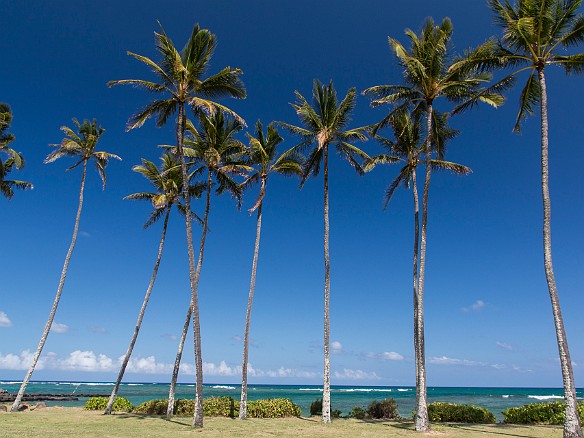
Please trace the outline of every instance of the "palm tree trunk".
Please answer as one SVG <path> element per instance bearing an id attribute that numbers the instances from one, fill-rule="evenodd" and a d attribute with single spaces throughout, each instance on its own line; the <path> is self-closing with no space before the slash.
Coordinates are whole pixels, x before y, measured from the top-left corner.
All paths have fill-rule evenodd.
<path id="1" fill-rule="evenodd" d="M 324 144 L 324 149 L 324 254 L 325 274 L 324 297 L 324 377 L 322 407 L 322 421 L 325 423 L 331 423 L 331 406 L 330 383 L 330 269 L 329 246 L 329 208 L 328 185 L 328 145 Z"/>
<path id="2" fill-rule="evenodd" d="M 416 307 L 414 313 L 416 320 L 415 326 L 416 330 L 414 337 L 417 347 L 415 351 L 416 356 L 415 360 L 416 364 L 416 403 L 415 426 L 417 431 L 430 431 L 427 407 L 427 394 L 425 360 L 424 313 L 424 291 L 426 244 L 427 227 L 428 205 L 428 198 L 431 174 L 431 145 L 432 123 L 433 111 L 432 102 L 428 102 L 427 117 L 427 135 L 425 147 L 426 157 L 426 171 L 422 204 L 422 223 L 420 241 L 420 265 L 419 280 L 416 303 Z"/>
<path id="3" fill-rule="evenodd" d="M 83 163 L 82 177 L 80 187 L 78 208 L 77 211 L 72 239 L 67 253 L 65 259 L 58 287 L 54 301 L 46 324 L 31 365 L 22 383 L 16 398 L 11 408 L 11 412 L 17 412 L 27 386 L 33 373 L 45 343 L 53 323 L 54 317 L 58 306 L 65 281 L 69 264 L 75 245 L 78 233 L 80 219 L 83 203 L 83 197 L 87 166 L 87 159 Z"/>
<path id="4" fill-rule="evenodd" d="M 149 285 L 148 285 L 136 324 L 134 332 L 120 369 L 118 376 L 107 405 L 104 414 L 111 414 L 113 405 L 118 392 L 119 388 L 138 336 L 141 325 L 146 309 L 157 275 L 163 251 L 168 222 L 172 204 L 166 207 L 167 209 L 164 221 L 157 257 Z"/>
<path id="5" fill-rule="evenodd" d="M 189 184 L 186 163 L 183 151 L 183 145 L 185 125 L 184 103 L 180 102 L 178 110 L 177 129 L 177 147 L 181 162 L 181 168 L 183 179 L 183 197 L 185 201 L 186 228 L 189 266 L 189 276 L 191 292 L 191 302 L 194 332 L 194 347 L 196 378 L 196 394 L 193 426 L 203 428 L 203 414 L 202 403 L 203 397 L 202 388 L 203 380 L 202 367 L 201 344 L 200 322 L 197 287 L 199 274 L 195 273 L 194 254 L 192 235 L 192 216 L 190 206 L 190 196 L 188 188 Z M 206 227 L 202 232 L 206 234 Z M 200 256 L 199 264 L 202 261 Z M 198 265 L 197 270 L 201 271 Z"/>
<path id="6" fill-rule="evenodd" d="M 250 322 L 255 289 L 257 266 L 259 253 L 262 217 L 263 198 L 265 193 L 266 183 L 265 178 L 262 178 L 259 196 L 261 200 L 258 208 L 256 230 L 256 235 L 253 260 L 252 265 L 252 271 L 250 283 L 250 288 L 247 307 L 245 328 L 243 344 L 242 377 L 241 399 L 240 404 L 239 419 L 243 420 L 247 419 L 247 373 L 248 359 L 249 337 Z"/>
<path id="7" fill-rule="evenodd" d="M 171 380 L 170 385 L 166 418 L 169 419 L 172 417 L 174 408 L 175 396 L 175 390 L 179 372 L 183 349 L 188 331 L 192 314 L 192 308 L 189 302 L 189 307 L 183 328 L 176 357 Z"/>
<path id="8" fill-rule="evenodd" d="M 203 378 L 202 369 L 201 346 L 201 338 L 198 305 L 198 300 L 193 300 L 192 305 L 195 353 L 197 381 L 196 390 L 196 394 L 193 427 L 203 427 Z M 208 229 L 208 220 L 210 209 L 210 205 L 212 182 L 212 173 L 210 169 L 208 172 L 207 191 L 206 205 L 198 259 L 195 275 L 194 283 L 195 291 L 197 290 L 204 256 L 204 250 L 206 237 Z"/>
<path id="9" fill-rule="evenodd" d="M 417 185 L 416 171 L 415 168 L 412 172 L 412 189 L 414 205 L 414 237 L 413 260 L 413 292 L 414 314 L 414 343 L 415 357 L 418 358 L 418 273 L 419 251 L 419 203 Z M 416 373 L 416 389 L 419 386 L 418 373 Z"/>
<path id="10" fill-rule="evenodd" d="M 542 184 L 543 214 L 544 218 L 543 229 L 544 265 L 553 314 L 564 386 L 564 395 L 566 403 L 565 414 L 566 415 L 563 434 L 564 438 L 583 437 L 577 411 L 577 403 L 572 364 L 569 351 L 554 274 L 552 260 L 551 225 L 551 204 L 549 190 L 548 133 L 547 94 L 544 71 L 542 67 L 538 72 L 538 76 L 541 89 L 541 119 L 542 141 Z"/>

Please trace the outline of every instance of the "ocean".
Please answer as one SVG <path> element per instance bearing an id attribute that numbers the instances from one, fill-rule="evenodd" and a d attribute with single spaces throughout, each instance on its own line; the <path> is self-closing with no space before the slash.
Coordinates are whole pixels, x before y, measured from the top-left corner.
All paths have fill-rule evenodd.
<path id="1" fill-rule="evenodd" d="M 563 388 L 490 388 L 468 387 L 428 387 L 428 402 L 440 401 L 452 403 L 469 404 L 486 408 L 494 414 L 499 422 L 503 419 L 501 412 L 508 408 L 536 402 L 563 400 Z M 406 386 L 332 386 L 331 390 L 332 408 L 340 410 L 344 416 L 356 406 L 366 407 L 371 401 L 392 398 L 396 400 L 401 415 L 405 417 L 411 416 L 415 403 L 415 388 Z M 311 402 L 321 397 L 321 386 L 305 385 L 257 385 L 248 385 L 248 399 L 288 398 L 301 407 L 303 415 L 308 416 Z M 112 382 L 79 382 L 36 381 L 28 383 L 27 394 L 41 393 L 64 394 L 94 393 L 109 396 L 113 387 Z M 150 399 L 163 399 L 168 397 L 169 383 L 125 383 L 120 386 L 119 395 L 128 398 L 135 406 Z M 203 388 L 204 397 L 219 396 L 230 396 L 239 401 L 241 385 L 219 384 L 205 384 Z M 194 398 L 195 394 L 194 384 L 178 384 L 175 398 Z M 10 381 L 0 381 L 0 388 L 16 394 L 20 386 L 20 382 Z M 76 401 L 66 402 L 62 401 L 46 402 L 50 406 L 82 406 L 87 400 L 83 398 Z M 578 398 L 584 397 L 584 389 L 577 389 Z"/>

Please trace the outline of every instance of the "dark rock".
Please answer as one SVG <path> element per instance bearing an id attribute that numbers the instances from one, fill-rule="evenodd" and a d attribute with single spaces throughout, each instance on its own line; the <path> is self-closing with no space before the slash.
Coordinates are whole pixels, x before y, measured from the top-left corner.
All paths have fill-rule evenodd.
<path id="1" fill-rule="evenodd" d="M 7 394 L 8 392 L 8 391 L 2 388 L 0 388 L 0 394 Z"/>
<path id="2" fill-rule="evenodd" d="M 0 405 L 0 412 L 7 412 L 8 410 L 7 406 L 5 405 Z"/>
<path id="3" fill-rule="evenodd" d="M 23 403 L 18 407 L 18 411 L 23 411 L 29 409 L 29 404 L 27 403 Z"/>

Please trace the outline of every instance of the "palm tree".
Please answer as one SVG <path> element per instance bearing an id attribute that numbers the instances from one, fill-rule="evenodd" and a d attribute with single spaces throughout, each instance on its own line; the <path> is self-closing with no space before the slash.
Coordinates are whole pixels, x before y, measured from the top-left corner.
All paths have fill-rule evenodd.
<path id="1" fill-rule="evenodd" d="M 193 286 L 197 291 L 204 255 L 205 242 L 208 230 L 208 224 L 211 202 L 211 192 L 215 180 L 217 186 L 215 190 L 217 195 L 228 192 L 237 199 L 239 207 L 241 200 L 241 187 L 231 178 L 235 174 L 244 175 L 250 168 L 241 161 L 246 151 L 243 143 L 232 136 L 243 128 L 243 124 L 239 118 L 228 119 L 222 111 L 217 111 L 211 116 L 199 112 L 199 123 L 200 127 L 198 131 L 190 121 L 186 126 L 189 136 L 184 139 L 184 156 L 188 157 L 196 168 L 193 172 L 198 174 L 206 172 L 206 178 L 204 182 L 206 193 L 206 204 L 198 258 L 194 278 Z M 171 417 L 174 407 L 174 392 L 179 369 L 184 341 L 188 327 L 189 314 L 196 311 L 191 302 L 179 346 L 169 392 L 169 401 L 167 409 L 167 417 Z M 195 326 L 195 338 L 200 338 L 200 328 Z M 197 397 L 202 405 L 202 390 L 201 395 Z M 200 407 L 200 414 L 202 419 L 202 406 Z M 203 369 L 198 367 L 197 373 Z M 200 355 L 195 358 L 200 361 Z M 195 411 L 195 423 L 197 420 Z"/>
<path id="2" fill-rule="evenodd" d="M 71 170 L 82 164 L 82 173 L 78 205 L 72 239 L 66 255 L 55 298 L 46 324 L 30 367 L 24 379 L 11 409 L 12 413 L 17 411 L 25 391 L 39 358 L 52 325 L 64 285 L 68 267 L 76 242 L 83 203 L 83 198 L 88 162 L 93 161 L 101 178 L 104 190 L 106 185 L 106 178 L 105 169 L 110 159 L 122 160 L 119 156 L 102 151 L 96 151 L 95 149 L 101 136 L 105 131 L 102 127 L 97 125 L 97 121 L 90 122 L 86 119 L 81 125 L 75 117 L 73 121 L 77 128 L 78 134 L 66 126 L 60 127 L 66 137 L 58 144 L 51 144 L 57 148 L 45 158 L 45 163 L 51 163 L 64 156 L 70 156 L 77 160 L 75 164 L 66 170 Z"/>
<path id="3" fill-rule="evenodd" d="M 433 107 L 435 100 L 442 97 L 460 105 L 452 111 L 457 112 L 474 105 L 479 102 L 484 102 L 496 107 L 504 102 L 500 92 L 507 87 L 509 83 L 503 82 L 496 87 L 484 89 L 480 85 L 489 81 L 492 75 L 479 72 L 475 69 L 452 69 L 452 63 L 459 60 L 450 54 L 449 46 L 452 34 L 452 24 L 449 18 L 445 18 L 440 25 L 435 25 L 433 19 L 428 18 L 419 35 L 407 28 L 405 32 L 411 42 L 410 52 L 398 41 L 390 37 L 389 42 L 391 48 L 395 53 L 403 70 L 405 85 L 384 85 L 371 87 L 362 93 L 373 96 L 372 106 L 387 104 L 398 104 L 397 112 L 413 105 L 415 112 L 422 111 L 426 114 L 426 135 L 424 147 L 426 170 L 422 203 L 422 222 L 420 240 L 418 290 L 417 308 L 414 313 L 416 319 L 414 336 L 416 359 L 416 404 L 415 425 L 417 431 L 426 431 L 430 429 L 427 409 L 424 337 L 424 319 L 423 306 L 427 237 L 428 197 L 431 177 L 432 143 L 435 117 Z M 492 45 L 492 40 L 466 53 L 465 56 L 477 56 L 489 51 Z M 374 132 L 387 125 L 392 117 L 393 111 L 374 127 Z"/>
<path id="4" fill-rule="evenodd" d="M 328 170 L 329 146 L 334 145 L 337 151 L 342 157 L 346 158 L 359 174 L 363 174 L 363 170 L 357 160 L 368 158 L 367 154 L 348 142 L 356 140 L 363 141 L 367 139 L 363 128 L 345 130 L 350 120 L 350 115 L 355 106 L 355 88 L 351 88 L 343 100 L 338 104 L 336 93 L 332 81 L 327 86 L 315 79 L 313 87 L 313 100 L 312 105 L 297 91 L 295 91 L 297 101 L 292 105 L 301 122 L 302 127 L 280 122 L 279 125 L 287 129 L 292 133 L 303 137 L 303 142 L 299 145 L 299 149 L 314 145 L 303 166 L 301 188 L 309 176 L 317 176 L 320 170 L 320 166 L 323 161 L 324 185 L 324 262 L 325 266 L 324 297 L 324 374 L 322 418 L 324 423 L 331 423 L 330 402 L 330 271 L 329 248 L 329 205 Z"/>
<path id="5" fill-rule="evenodd" d="M 118 376 L 104 413 L 110 415 L 121 382 L 138 336 L 141 325 L 157 275 L 162 256 L 169 219 L 172 208 L 176 205 L 180 212 L 184 214 L 184 206 L 180 203 L 183 181 L 179 161 L 167 151 L 161 158 L 162 163 L 159 169 L 152 161 L 142 159 L 142 165 L 133 166 L 133 170 L 141 174 L 149 180 L 156 189 L 156 193 L 148 192 L 142 192 L 129 195 L 124 199 L 143 200 L 151 202 L 154 208 L 143 228 L 148 228 L 164 216 L 163 226 L 156 260 L 150 281 L 148 285 L 129 346 L 122 363 Z M 201 196 L 200 186 L 189 186 L 191 196 Z"/>
<path id="6" fill-rule="evenodd" d="M 582 0 L 520 0 L 513 3 L 506 1 L 502 3 L 497 0 L 488 0 L 489 6 L 495 15 L 495 21 L 503 29 L 503 37 L 495 52 L 495 59 L 502 68 L 510 67 L 515 70 L 503 80 L 508 80 L 523 72 L 529 72 L 528 78 L 520 96 L 520 106 L 514 129 L 518 133 L 522 121 L 534 112 L 535 106 L 540 105 L 541 131 L 541 162 L 543 213 L 543 237 L 544 267 L 553 314 L 564 386 L 564 395 L 566 403 L 564 430 L 563 437 L 583 437 L 577 411 L 577 403 L 573 372 L 554 273 L 552 261 L 551 228 L 551 206 L 549 188 L 549 171 L 548 102 L 545 71 L 546 66 L 556 65 L 565 69 L 566 73 L 582 73 L 584 69 L 584 53 L 574 54 L 565 54 L 566 50 L 584 42 L 584 16 L 577 13 Z M 478 63 L 484 68 L 492 68 L 497 64 L 490 60 Z"/>
<path id="7" fill-rule="evenodd" d="M 243 71 L 228 67 L 209 77 L 204 77 L 216 46 L 216 38 L 210 31 L 200 28 L 198 24 L 193 27 L 191 35 L 182 51 L 178 51 L 161 26 L 161 33 L 155 32 L 156 44 L 161 60 L 157 63 L 146 57 L 131 52 L 127 53 L 150 67 L 158 78 L 158 82 L 136 79 L 109 81 L 108 86 L 126 84 L 142 87 L 151 92 L 166 94 L 166 98 L 154 100 L 130 119 L 127 128 L 129 130 L 142 126 L 148 118 L 155 116 L 158 128 L 163 126 L 169 117 L 177 112 L 176 127 L 177 148 L 180 159 L 183 180 L 187 181 L 187 168 L 183 153 L 183 144 L 186 122 L 185 110 L 188 105 L 197 112 L 215 113 L 220 110 L 239 118 L 234 112 L 210 99 L 226 96 L 246 98 L 245 88 L 239 76 Z M 195 335 L 196 395 L 195 411 L 193 427 L 203 427 L 202 390 L 203 383 L 200 326 L 197 287 L 192 236 L 192 222 L 190 204 L 190 196 L 185 185 L 183 191 L 186 216 L 186 227 L 193 324 Z"/>
<path id="8" fill-rule="evenodd" d="M 378 164 L 391 164 L 399 162 L 404 164 L 398 175 L 387 188 L 385 194 L 385 207 L 386 209 L 396 189 L 401 185 L 412 189 L 414 209 L 414 237 L 413 260 L 413 291 L 414 313 L 414 337 L 418 334 L 419 307 L 418 282 L 419 249 L 420 245 L 419 236 L 419 201 L 417 183 L 417 166 L 422 162 L 425 142 L 421 132 L 421 113 L 411 114 L 405 111 L 400 111 L 393 114 L 388 123 L 392 130 L 395 141 L 376 135 L 375 137 L 389 153 L 377 155 L 364 163 L 364 171 L 370 171 Z M 436 126 L 433 147 L 442 151 L 440 155 L 444 155 L 445 142 L 457 136 L 458 132 L 449 128 L 446 124 L 447 115 L 436 114 Z M 433 170 L 447 170 L 460 175 L 465 175 L 471 172 L 468 167 L 440 159 L 430 159 L 430 165 Z M 414 342 L 415 346 L 416 358 L 420 353 L 419 349 L 422 345 L 417 338 Z"/>
<path id="9" fill-rule="evenodd" d="M 0 103 L 0 152 L 6 155 L 5 160 L 0 153 L 0 191 L 9 201 L 14 194 L 13 189 L 32 189 L 33 185 L 28 182 L 17 180 L 11 180 L 7 179 L 7 175 L 15 169 L 21 169 L 24 165 L 24 160 L 21 154 L 7 145 L 16 139 L 13 134 L 7 132 L 10 126 L 12 119 L 12 114 L 10 106 L 4 103 Z"/>
<path id="10" fill-rule="evenodd" d="M 267 126 L 267 136 L 263 131 L 262 123 L 259 119 L 255 128 L 255 137 L 249 134 L 249 154 L 251 163 L 259 167 L 246 178 L 244 186 L 248 187 L 256 183 L 260 183 L 260 189 L 258 199 L 254 206 L 249 211 L 250 215 L 257 209 L 256 235 L 249 292 L 243 343 L 242 378 L 241 399 L 240 403 L 239 418 L 243 420 L 247 419 L 247 378 L 249 335 L 251 315 L 255 289 L 257 266 L 259 253 L 262 218 L 262 208 L 266 192 L 267 180 L 271 173 L 279 173 L 285 175 L 295 175 L 302 176 L 302 168 L 303 158 L 293 149 L 286 151 L 277 158 L 277 147 L 283 140 L 272 123 Z"/>

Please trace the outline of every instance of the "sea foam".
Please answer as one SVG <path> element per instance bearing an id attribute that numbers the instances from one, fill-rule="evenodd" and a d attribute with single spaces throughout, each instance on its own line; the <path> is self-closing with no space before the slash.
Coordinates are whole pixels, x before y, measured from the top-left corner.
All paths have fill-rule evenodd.
<path id="1" fill-rule="evenodd" d="M 565 397 L 553 395 L 547 396 L 529 395 L 528 394 L 528 398 L 531 398 L 539 400 L 559 399 L 563 399 Z"/>
<path id="2" fill-rule="evenodd" d="M 214 389 L 220 389 L 231 390 L 235 390 L 236 388 L 232 386 L 220 385 L 216 385 L 211 387 Z"/>

